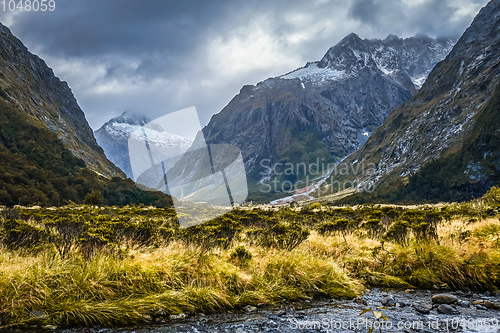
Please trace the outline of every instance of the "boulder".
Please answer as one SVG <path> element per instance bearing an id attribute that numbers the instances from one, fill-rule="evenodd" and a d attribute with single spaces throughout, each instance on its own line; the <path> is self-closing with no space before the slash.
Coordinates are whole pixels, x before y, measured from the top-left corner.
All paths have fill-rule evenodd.
<path id="1" fill-rule="evenodd" d="M 459 311 L 448 304 L 440 304 L 437 309 L 438 312 L 442 314 L 453 315 L 459 314 Z"/>
<path id="2" fill-rule="evenodd" d="M 456 303 L 458 299 L 456 296 L 449 294 L 437 294 L 432 297 L 432 303 L 437 304 L 452 304 Z"/>
<path id="3" fill-rule="evenodd" d="M 432 305 L 424 303 L 417 303 L 419 302 L 415 303 L 414 302 L 413 306 L 416 311 L 422 314 L 429 314 L 432 309 Z"/>

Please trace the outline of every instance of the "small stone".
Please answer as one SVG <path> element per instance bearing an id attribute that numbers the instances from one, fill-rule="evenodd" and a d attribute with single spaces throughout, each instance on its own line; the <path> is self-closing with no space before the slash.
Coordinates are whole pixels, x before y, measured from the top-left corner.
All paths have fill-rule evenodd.
<path id="1" fill-rule="evenodd" d="M 483 306 L 479 304 L 477 305 L 476 306 L 477 310 L 488 311 L 486 310 L 488 309 Z"/>
<path id="2" fill-rule="evenodd" d="M 355 303 L 360 304 L 367 305 L 367 301 L 364 299 L 360 297 L 356 298 L 354 301 Z"/>
<path id="3" fill-rule="evenodd" d="M 46 325 L 42 327 L 45 329 L 52 330 L 56 330 L 57 328 L 57 326 L 55 325 Z"/>
<path id="4" fill-rule="evenodd" d="M 434 295 L 432 298 L 432 302 L 435 304 L 452 304 L 456 302 L 457 302 L 458 298 L 456 296 L 449 294 L 437 294 L 439 295 Z"/>
<path id="5" fill-rule="evenodd" d="M 457 290 L 455 293 L 455 295 L 459 296 L 463 296 L 464 294 L 464 292 L 460 290 Z"/>
<path id="6" fill-rule="evenodd" d="M 184 313 L 181 313 L 177 315 L 170 315 L 170 317 L 169 317 L 171 320 L 184 319 L 188 316 Z"/>
<path id="7" fill-rule="evenodd" d="M 243 307 L 243 310 L 248 313 L 250 313 L 255 311 L 258 309 L 255 307 L 250 305 L 246 305 L 248 306 Z"/>
<path id="8" fill-rule="evenodd" d="M 489 308 L 487 309 L 492 309 L 496 310 L 500 309 L 500 306 L 499 305 L 489 301 L 485 301 L 484 303 L 484 307 Z"/>
<path id="9" fill-rule="evenodd" d="M 398 301 L 399 307 L 406 307 L 407 305 L 405 302 L 401 301 L 399 303 Z"/>
<path id="10" fill-rule="evenodd" d="M 495 291 L 494 296 L 498 298 L 500 297 L 500 291 Z"/>
<path id="11" fill-rule="evenodd" d="M 447 304 L 440 304 L 437 309 L 438 312 L 442 314 L 453 315 L 459 314 L 459 311 L 452 307 L 451 305 Z"/>
<path id="12" fill-rule="evenodd" d="M 394 299 L 390 297 L 387 297 L 385 298 L 381 301 L 382 305 L 387 306 L 395 306 L 396 304 L 396 303 Z"/>
<path id="13" fill-rule="evenodd" d="M 265 303 L 259 303 L 258 305 L 257 303 L 257 308 L 263 308 L 267 306 L 267 304 Z"/>
<path id="14" fill-rule="evenodd" d="M 458 299 L 457 304 L 462 307 L 467 307 L 467 309 L 470 305 L 470 302 L 469 301 L 459 300 Z"/>
<path id="15" fill-rule="evenodd" d="M 424 303 L 414 303 L 413 306 L 417 312 L 421 313 L 422 314 L 429 314 L 432 309 L 432 305 Z"/>
<path id="16" fill-rule="evenodd" d="M 403 292 L 408 293 L 413 293 L 416 291 L 413 289 L 407 289 Z"/>
<path id="17" fill-rule="evenodd" d="M 484 304 L 484 300 L 475 300 L 477 301 L 473 301 L 472 304 L 477 305 L 482 305 Z"/>
<path id="18" fill-rule="evenodd" d="M 279 310 L 279 311 L 275 313 L 275 316 L 279 317 L 285 315 L 286 313 L 286 311 L 284 310 Z"/>
<path id="19" fill-rule="evenodd" d="M 487 290 L 484 294 L 484 296 L 489 297 L 490 296 L 490 292 L 488 291 Z"/>
<path id="20" fill-rule="evenodd" d="M 157 316 L 160 317 L 166 317 L 167 315 L 167 313 L 163 310 L 158 310 L 156 313 Z"/>

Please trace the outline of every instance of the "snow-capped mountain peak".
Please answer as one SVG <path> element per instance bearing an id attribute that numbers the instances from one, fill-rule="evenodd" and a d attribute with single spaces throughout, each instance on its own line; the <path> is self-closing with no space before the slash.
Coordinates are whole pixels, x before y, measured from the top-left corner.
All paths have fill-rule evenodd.
<path id="1" fill-rule="evenodd" d="M 98 143 L 103 149 L 107 157 L 127 174 L 127 176 L 133 178 L 129 157 L 128 146 L 128 139 L 133 135 L 144 135 L 147 139 L 149 145 L 155 149 L 166 149 L 173 154 L 178 154 L 187 150 L 192 145 L 192 140 L 165 131 L 161 128 L 150 124 L 149 118 L 143 114 L 135 111 L 126 111 L 119 116 L 111 119 L 95 132 L 95 136 Z"/>

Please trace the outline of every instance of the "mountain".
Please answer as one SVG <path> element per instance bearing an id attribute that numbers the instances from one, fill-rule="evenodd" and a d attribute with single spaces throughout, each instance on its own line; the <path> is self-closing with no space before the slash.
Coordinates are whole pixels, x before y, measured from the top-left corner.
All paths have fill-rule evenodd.
<path id="1" fill-rule="evenodd" d="M 319 175 L 304 170 L 303 165 L 310 166 L 318 162 L 324 165 L 340 161 L 360 147 L 393 110 L 408 100 L 418 90 L 433 67 L 448 54 L 455 42 L 450 39 L 433 39 L 423 35 L 402 39 L 392 35 L 383 40 L 360 39 L 356 34 L 350 34 L 329 50 L 320 61 L 308 63 L 302 68 L 281 76 L 268 79 L 255 85 L 244 86 L 222 111 L 212 117 L 209 124 L 202 130 L 208 144 L 233 144 L 241 149 L 249 181 L 251 199 L 260 201 L 282 192 L 282 188 L 272 189 L 270 193 L 262 193 L 272 184 L 288 182 L 288 188 L 309 177 L 309 181 Z M 270 167 L 280 162 L 282 168 L 270 174 Z M 285 175 L 285 164 L 290 169 Z"/>
<path id="2" fill-rule="evenodd" d="M 27 116 L 31 117 L 42 123 L 53 132 L 62 140 L 66 148 L 70 149 L 75 156 L 82 159 L 90 169 L 106 177 L 123 176 L 122 172 L 106 158 L 105 154 L 96 142 L 91 129 L 86 120 L 83 112 L 78 105 L 76 100 L 66 82 L 59 80 L 42 59 L 30 53 L 20 40 L 13 36 L 9 29 L 0 23 L 0 85 L 1 97 L 8 102 L 23 110 Z"/>
<path id="3" fill-rule="evenodd" d="M 366 192 L 346 200 L 369 201 L 376 200 L 381 201 L 464 200 L 484 194 L 492 185 L 499 184 L 500 177 L 500 0 L 491 0 L 480 12 L 445 59 L 434 68 L 420 91 L 401 107 L 393 111 L 385 121 L 361 148 L 345 161 L 353 171 L 350 175 L 337 176 L 336 181 L 354 181 L 358 188 L 376 190 L 372 194 Z M 362 166 L 377 165 L 377 168 L 365 168 L 364 173 Z"/>
<path id="4" fill-rule="evenodd" d="M 140 190 L 131 179 L 123 179 L 124 173 L 110 162 L 96 142 L 92 132 L 68 85 L 57 78 L 43 60 L 30 53 L 22 43 L 12 35 L 8 28 L 0 24 L 0 205 L 61 205 L 72 201 L 76 203 L 102 203 L 110 205 L 126 205 L 131 203 L 164 206 L 171 205 L 171 198 L 161 193 Z"/>
<path id="5" fill-rule="evenodd" d="M 145 125 L 151 121 L 146 116 L 136 112 L 126 111 L 123 114 L 108 121 L 94 133 L 98 143 L 103 149 L 107 157 L 116 165 L 125 172 L 128 177 L 134 179 L 130 162 L 128 147 L 128 140 L 133 132 L 142 127 L 145 132 L 148 139 L 148 143 L 153 149 L 168 148 L 172 150 L 172 155 L 180 154 L 189 148 L 192 142 L 187 139 L 167 132 L 157 128 L 153 128 L 143 127 Z"/>

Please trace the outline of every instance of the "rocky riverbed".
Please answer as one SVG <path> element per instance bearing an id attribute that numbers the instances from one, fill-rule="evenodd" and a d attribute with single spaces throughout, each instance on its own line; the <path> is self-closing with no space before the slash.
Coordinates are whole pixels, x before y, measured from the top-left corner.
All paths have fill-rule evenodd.
<path id="1" fill-rule="evenodd" d="M 382 332 L 500 332 L 500 294 L 492 295 L 458 291 L 446 293 L 434 291 L 394 290 L 372 290 L 356 300 L 319 300 L 296 303 L 286 303 L 276 306 L 267 306 L 263 304 L 256 307 L 250 306 L 227 313 L 219 314 L 198 314 L 170 316 L 159 313 L 151 318 L 151 324 L 132 328 L 86 328 L 60 329 L 53 327 L 45 327 L 45 330 L 61 333 L 108 333 L 191 332 L 195 333 L 232 332 L 240 333 L 251 332 L 367 332 L 372 324 L 375 328 L 375 332 L 379 332 L 379 326 Z M 385 316 L 387 320 L 381 319 L 377 322 L 375 315 Z M 371 309 L 379 312 L 370 311 L 360 316 L 364 309 Z"/>

